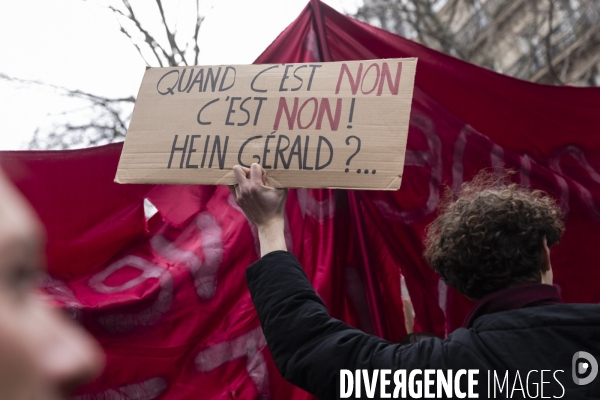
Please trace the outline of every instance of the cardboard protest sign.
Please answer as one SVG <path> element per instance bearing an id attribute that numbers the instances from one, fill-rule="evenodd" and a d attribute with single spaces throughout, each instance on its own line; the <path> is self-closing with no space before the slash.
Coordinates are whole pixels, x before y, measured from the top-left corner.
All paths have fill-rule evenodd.
<path id="1" fill-rule="evenodd" d="M 416 59 L 388 59 L 364 61 L 296 64 L 176 67 L 146 69 L 119 163 L 116 181 L 122 183 L 235 184 L 232 168 L 236 164 L 247 166 L 256 161 L 267 171 L 269 183 L 276 187 L 342 188 L 397 190 L 400 186 L 403 168 L 416 65 Z"/>

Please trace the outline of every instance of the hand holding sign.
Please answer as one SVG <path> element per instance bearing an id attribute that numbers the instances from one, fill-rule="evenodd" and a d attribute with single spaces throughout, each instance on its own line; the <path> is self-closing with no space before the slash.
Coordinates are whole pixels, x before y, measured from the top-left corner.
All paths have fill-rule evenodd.
<path id="1" fill-rule="evenodd" d="M 254 224 L 258 229 L 259 238 L 261 247 L 261 256 L 276 250 L 287 250 L 285 241 L 284 228 L 285 223 L 284 216 L 287 194 L 287 189 L 277 189 L 269 186 L 266 181 L 266 171 L 259 165 L 255 163 L 249 168 L 244 168 L 238 165 L 234 166 L 233 171 L 238 184 L 230 187 L 232 195 L 250 222 Z"/>
<path id="2" fill-rule="evenodd" d="M 283 189 L 278 189 L 268 186 L 266 179 L 266 171 L 259 165 L 255 163 L 249 168 L 244 168 L 238 165 L 234 166 L 233 170 L 237 183 L 230 187 L 233 196 L 248 218 L 248 220 L 258 227 L 265 226 L 279 219 L 283 222 L 287 190 Z"/>
<path id="3" fill-rule="evenodd" d="M 268 182 L 275 187 L 316 187 L 395 190 L 399 188 L 403 166 L 416 63 L 414 58 L 329 63 L 153 68 L 146 70 L 119 164 L 116 181 L 122 183 L 227 184 L 235 183 L 232 167 L 237 164 L 246 168 L 257 162 L 266 172 Z"/>

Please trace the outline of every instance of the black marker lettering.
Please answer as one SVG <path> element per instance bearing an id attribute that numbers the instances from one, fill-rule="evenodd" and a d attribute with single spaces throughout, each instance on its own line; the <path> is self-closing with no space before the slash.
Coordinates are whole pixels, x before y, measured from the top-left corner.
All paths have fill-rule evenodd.
<path id="1" fill-rule="evenodd" d="M 286 65 L 282 79 L 280 84 L 279 91 L 287 91 L 288 89 L 283 87 L 285 82 L 289 77 L 288 72 L 291 67 L 293 67 L 293 64 L 290 64 Z"/>
<path id="2" fill-rule="evenodd" d="M 312 83 L 312 82 L 316 69 L 321 67 L 321 65 L 314 65 L 312 64 L 308 66 L 312 68 L 312 70 L 307 87 L 307 91 L 310 91 Z"/>
<path id="3" fill-rule="evenodd" d="M 246 126 L 250 119 L 250 113 L 244 106 L 247 101 L 253 99 L 250 97 L 248 97 L 244 99 L 240 105 L 240 110 L 246 114 L 246 120 L 243 122 L 238 123 L 237 126 Z"/>
<path id="4" fill-rule="evenodd" d="M 211 91 L 215 93 L 216 86 L 222 67 L 218 68 L 216 76 L 214 76 L 213 69 L 212 67 L 209 67 L 208 70 L 206 77 L 206 81 L 205 81 L 203 90 L 205 93 L 208 86 L 210 79 L 211 85 Z"/>
<path id="5" fill-rule="evenodd" d="M 294 155 L 296 155 L 298 159 L 298 169 L 302 171 L 302 166 L 301 151 L 302 153 L 301 144 L 301 137 L 302 136 L 298 135 L 292 146 L 292 148 L 289 155 L 287 165 L 290 166 L 291 164 L 291 160 Z"/>
<path id="6" fill-rule="evenodd" d="M 223 152 L 221 154 L 221 149 L 220 136 L 216 135 L 213 143 L 213 147 L 211 156 L 208 168 L 212 168 L 213 163 L 213 159 L 216 152 L 217 156 L 219 165 L 219 169 L 224 169 L 226 155 L 229 136 L 226 136 L 223 148 Z M 214 150 L 217 149 L 217 152 Z"/>
<path id="7" fill-rule="evenodd" d="M 270 151 L 268 148 L 269 141 L 270 139 L 275 137 L 276 136 L 271 134 L 266 137 L 264 148 L 262 163 L 262 167 L 265 169 L 271 169 L 271 166 L 267 165 L 267 154 L 271 152 Z"/>
<path id="8" fill-rule="evenodd" d="M 184 68 L 181 73 L 179 80 L 178 86 L 178 90 L 179 92 L 183 92 L 187 90 L 192 80 L 194 69 L 192 68 L 190 72 L 186 86 L 182 89 L 181 85 L 184 80 L 185 75 L 186 73 L 186 69 Z"/>
<path id="9" fill-rule="evenodd" d="M 219 98 L 216 99 L 211 101 L 206 104 L 202 107 L 198 113 L 197 118 L 197 122 L 201 125 L 209 125 L 212 123 L 209 121 L 202 121 L 200 117 L 201 117 L 201 114 L 205 108 L 214 103 L 220 100 L 219 99 Z"/>
<path id="10" fill-rule="evenodd" d="M 319 136 L 318 145 L 317 147 L 316 158 L 315 170 L 319 170 L 323 169 L 329 165 L 331 164 L 333 156 L 333 148 L 330 142 L 325 137 L 321 136 Z M 320 158 L 321 146 L 324 141 L 329 148 L 329 157 L 328 161 L 324 164 L 323 165 L 319 165 Z"/>
<path id="11" fill-rule="evenodd" d="M 179 71 L 177 70 L 171 70 L 165 74 L 161 77 L 157 84 L 157 92 L 162 95 L 166 95 L 169 94 L 173 95 L 174 93 L 173 89 L 177 86 L 177 83 L 179 79 Z M 169 75 L 174 73 L 175 73 L 177 74 L 177 78 L 172 86 L 167 88 L 163 91 L 159 90 L 159 87 L 163 79 Z"/>
<path id="12" fill-rule="evenodd" d="M 278 68 L 279 66 L 280 65 L 275 65 L 270 67 L 269 67 L 259 72 L 253 79 L 250 86 L 251 86 L 251 90 L 257 92 L 266 93 L 267 91 L 267 89 L 256 89 L 254 86 L 256 79 L 263 73 L 271 69 Z"/>
<path id="13" fill-rule="evenodd" d="M 253 125 L 256 126 L 259 116 L 261 108 L 263 101 L 265 101 L 268 99 L 265 97 L 254 97 L 254 100 L 258 100 L 259 102 L 257 108 L 256 114 L 254 120 Z"/>
<path id="14" fill-rule="evenodd" d="M 201 168 L 204 168 L 206 158 L 207 154 L 208 147 L 210 140 L 210 135 L 207 135 L 204 148 L 202 161 L 201 164 Z"/>
<path id="15" fill-rule="evenodd" d="M 186 168 L 198 169 L 198 165 L 196 165 L 190 164 L 190 158 L 191 160 L 192 153 L 196 152 L 196 149 L 194 149 L 194 142 L 195 138 L 199 138 L 202 136 L 200 135 L 192 135 L 190 141 L 190 146 L 186 163 Z"/>
<path id="16" fill-rule="evenodd" d="M 250 166 L 243 163 L 241 159 L 242 155 L 244 151 L 245 147 L 250 141 L 262 138 L 262 136 L 253 136 L 248 139 L 242 144 L 238 153 L 238 164 L 243 167 L 250 168 Z M 259 160 L 256 162 L 260 163 L 260 157 L 254 154 L 253 158 Z"/>
<path id="17" fill-rule="evenodd" d="M 182 155 L 180 164 L 180 168 L 183 168 L 183 165 L 187 148 L 188 138 L 189 140 L 189 135 L 186 135 L 185 140 L 183 147 L 178 148 L 176 147 L 177 143 L 178 135 L 175 135 L 169 160 L 167 169 L 170 169 L 174 153 L 177 151 L 182 151 Z"/>
<path id="18" fill-rule="evenodd" d="M 296 72 L 300 69 L 308 67 L 305 65 L 303 65 L 296 68 L 293 75 L 296 79 L 300 81 L 300 85 L 295 88 L 292 88 L 291 91 L 296 91 L 300 90 L 303 84 L 303 79 L 297 75 L 296 76 Z"/>
<path id="19" fill-rule="evenodd" d="M 289 168 L 289 164 L 287 164 L 284 158 L 284 151 L 288 149 L 290 144 L 290 142 L 289 138 L 285 135 L 279 135 L 279 136 L 275 153 L 275 159 L 273 167 L 273 169 L 277 169 L 277 166 L 279 158 L 280 158 L 283 165 L 283 168 L 287 170 Z M 285 139 L 287 142 L 286 146 L 282 149 L 281 146 L 282 139 Z"/>
<path id="20" fill-rule="evenodd" d="M 305 141 L 304 153 L 303 162 L 303 170 L 313 170 L 313 167 L 308 167 L 307 164 L 307 156 L 309 152 L 309 137 L 307 134 Z"/>
<path id="21" fill-rule="evenodd" d="M 219 87 L 219 91 L 226 91 L 233 87 L 235 83 L 236 76 L 236 72 L 235 68 L 231 66 L 227 66 L 226 68 Z M 233 70 L 234 75 L 233 76 L 233 81 L 230 86 L 226 87 L 228 88 L 223 88 L 223 85 L 227 76 L 229 70 Z"/>
<path id="22" fill-rule="evenodd" d="M 204 70 L 202 67 L 198 72 L 190 86 L 187 91 L 188 94 L 192 89 L 195 84 L 198 83 L 198 91 L 202 93 L 202 88 L 204 77 Z"/>
<path id="23" fill-rule="evenodd" d="M 241 97 L 231 97 L 230 105 L 229 108 L 226 119 L 225 125 L 235 125 L 235 123 L 229 121 L 231 114 L 235 113 L 235 110 L 233 110 L 234 102 L 237 100 L 241 100 Z"/>

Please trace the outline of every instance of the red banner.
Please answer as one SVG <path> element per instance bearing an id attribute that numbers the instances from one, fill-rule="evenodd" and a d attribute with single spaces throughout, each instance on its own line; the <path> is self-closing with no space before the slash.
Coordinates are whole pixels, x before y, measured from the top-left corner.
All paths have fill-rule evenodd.
<path id="1" fill-rule="evenodd" d="M 566 302 L 600 302 L 600 292 L 594 283 L 600 278 L 594 253 L 588 249 L 600 229 L 600 136 L 595 133 L 600 125 L 600 90 L 536 85 L 506 77 L 461 61 L 341 15 L 323 4 L 316 17 L 309 5 L 259 58 L 258 63 L 300 62 L 405 57 L 419 57 L 408 143 L 407 159 L 401 189 L 397 192 L 361 192 L 322 190 L 291 190 L 287 207 L 286 241 L 334 317 L 394 342 L 404 336 L 401 291 L 402 274 L 415 307 L 417 329 L 444 335 L 459 326 L 472 304 L 442 283 L 422 258 L 424 228 L 433 220 L 442 193 L 457 188 L 482 168 L 517 170 L 514 179 L 523 185 L 544 189 L 557 197 L 568 214 L 565 240 L 551 252 L 555 279 Z M 113 183 L 121 144 L 83 150 L 55 152 L 1 152 L 0 164 L 35 207 L 48 231 L 48 275 L 44 280 L 45 293 L 94 334 L 107 353 L 108 364 L 104 374 L 74 397 L 81 400 L 120 399 L 307 399 L 311 396 L 283 381 L 272 361 L 245 283 L 244 269 L 259 257 L 257 232 L 247 221 L 225 187 L 118 185 Z M 144 198 L 154 204 L 160 212 L 147 221 L 144 215 Z"/>

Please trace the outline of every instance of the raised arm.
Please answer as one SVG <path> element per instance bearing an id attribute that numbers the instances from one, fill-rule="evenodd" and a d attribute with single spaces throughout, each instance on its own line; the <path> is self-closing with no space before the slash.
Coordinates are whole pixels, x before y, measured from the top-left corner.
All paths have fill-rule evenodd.
<path id="1" fill-rule="evenodd" d="M 250 169 L 236 165 L 233 169 L 238 184 L 229 187 L 233 196 L 248 218 L 258 229 L 261 251 L 261 256 L 277 250 L 287 251 L 284 235 L 284 215 L 287 196 L 287 189 L 276 189 L 266 184 L 266 174 L 260 165 L 253 163 Z"/>
<path id="2" fill-rule="evenodd" d="M 380 338 L 367 334 L 331 317 L 322 301 L 313 289 L 297 259 L 286 250 L 283 228 L 286 191 L 266 186 L 264 172 L 258 164 L 252 164 L 251 169 L 233 168 L 239 183 L 232 190 L 239 205 L 259 230 L 262 258 L 247 269 L 247 282 L 271 353 L 279 370 L 286 380 L 322 398 L 337 398 L 339 387 L 339 369 L 386 369 L 413 368 L 426 365 L 434 348 L 442 344 L 435 341 L 412 346 L 409 352 Z"/>

